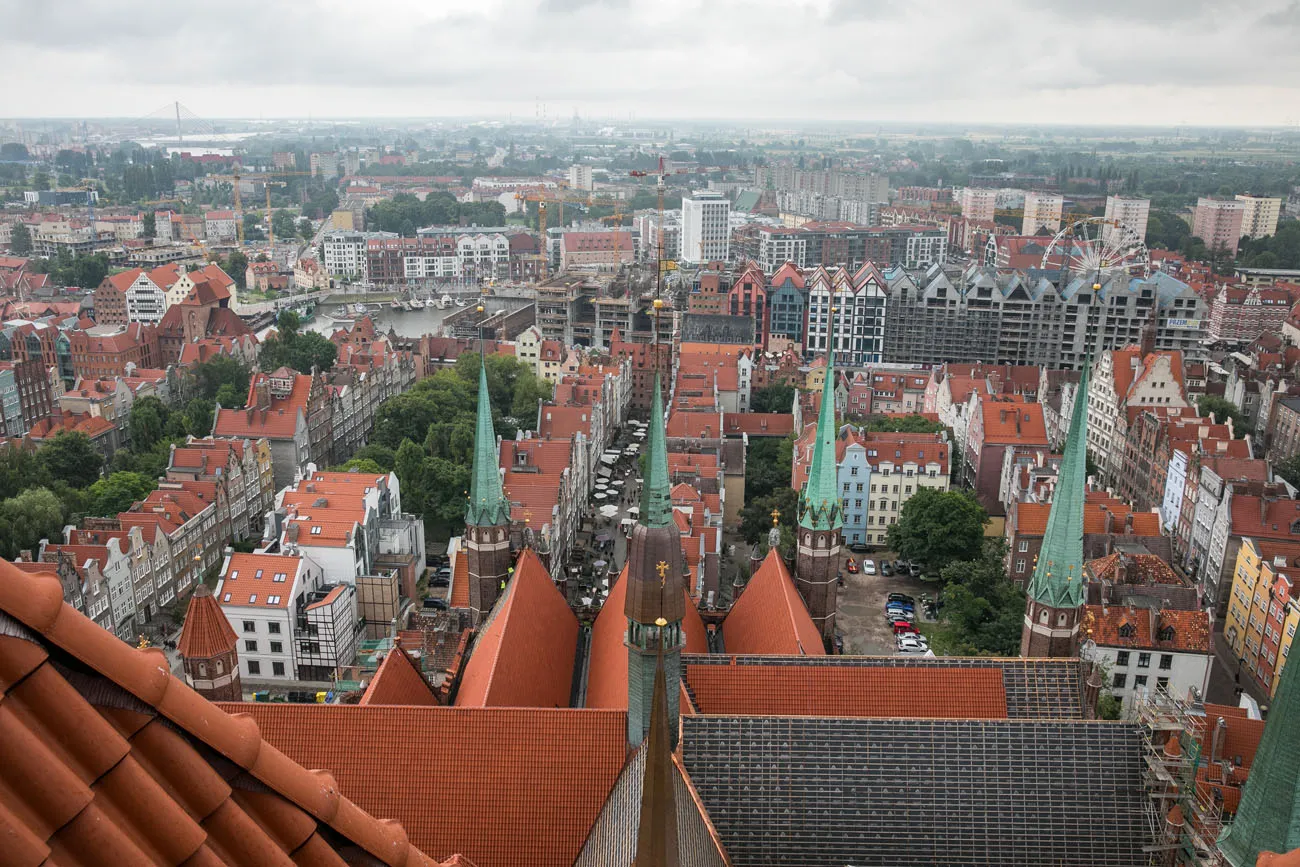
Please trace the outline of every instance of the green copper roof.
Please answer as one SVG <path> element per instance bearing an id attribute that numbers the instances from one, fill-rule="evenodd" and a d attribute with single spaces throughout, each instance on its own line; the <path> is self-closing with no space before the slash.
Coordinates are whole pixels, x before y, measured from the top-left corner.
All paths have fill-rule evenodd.
<path id="1" fill-rule="evenodd" d="M 1028 588 L 1028 594 L 1041 603 L 1060 608 L 1076 607 L 1083 602 L 1083 534 L 1087 471 L 1086 467 L 1087 453 L 1086 442 L 1088 387 L 1091 359 L 1085 361 L 1075 397 L 1070 428 L 1042 544 Z"/>
<path id="2" fill-rule="evenodd" d="M 816 440 L 808 479 L 799 501 L 799 524 L 806 529 L 832 529 L 842 526 L 841 502 L 839 493 L 836 452 L 834 345 L 834 312 L 833 307 L 829 317 L 827 363 L 816 432 Z M 835 300 L 832 293 L 831 304 Z"/>
<path id="3" fill-rule="evenodd" d="M 1300 847 L 1300 747 L 1300 664 L 1292 663 L 1284 666 L 1259 746 L 1252 763 L 1235 819 L 1219 839 L 1219 850 L 1234 867 L 1254 867 L 1260 852 L 1286 853 Z"/>
<path id="4" fill-rule="evenodd" d="M 466 519 L 467 524 L 478 526 L 494 526 L 509 523 L 509 505 L 504 496 L 499 474 L 497 443 L 492 419 L 485 364 L 480 364 L 480 370 L 474 450 L 471 480 L 470 497 Z"/>
<path id="5" fill-rule="evenodd" d="M 640 509 L 640 523 L 649 528 L 668 527 L 672 522 L 671 487 L 669 477 L 665 433 L 666 429 L 661 392 L 660 377 L 656 372 L 649 425 L 648 447 L 646 455 L 646 473 L 643 486 Z"/>

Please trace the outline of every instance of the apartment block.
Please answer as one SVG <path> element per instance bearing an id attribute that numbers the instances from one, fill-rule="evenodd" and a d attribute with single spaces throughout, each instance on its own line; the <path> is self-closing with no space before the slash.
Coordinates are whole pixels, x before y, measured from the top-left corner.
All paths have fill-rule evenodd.
<path id="1" fill-rule="evenodd" d="M 1269 196 L 1235 195 L 1235 201 L 1240 202 L 1243 207 L 1240 231 L 1242 237 L 1259 238 L 1275 235 L 1282 208 L 1282 198 Z"/>
<path id="2" fill-rule="evenodd" d="M 682 208 L 681 257 L 683 261 L 695 264 L 712 261 L 728 261 L 730 248 L 729 203 L 720 193 L 706 190 L 698 190 L 683 199 Z"/>
<path id="3" fill-rule="evenodd" d="M 1246 207 L 1245 203 L 1235 200 L 1226 200 L 1203 197 L 1198 200 L 1194 213 L 1192 234 L 1202 240 L 1208 248 L 1224 250 L 1228 255 L 1235 256 L 1239 241 L 1242 236 L 1242 225 Z"/>
<path id="4" fill-rule="evenodd" d="M 1132 230 L 1139 239 L 1145 239 L 1150 210 L 1150 199 L 1117 195 L 1107 196 L 1104 218 L 1109 222 L 1114 221 Z M 1109 225 L 1103 229 L 1103 236 L 1108 237 L 1115 232 L 1113 227 Z"/>
<path id="5" fill-rule="evenodd" d="M 1061 228 L 1064 200 L 1060 194 L 1031 191 L 1025 194 L 1022 228 L 1022 235 L 1036 235 L 1043 231 L 1052 234 L 1057 233 Z"/>
<path id="6" fill-rule="evenodd" d="M 990 223 L 994 221 L 998 198 L 998 191 L 994 189 L 974 188 L 968 187 L 962 189 L 958 199 L 961 209 L 962 216 L 966 219 Z"/>

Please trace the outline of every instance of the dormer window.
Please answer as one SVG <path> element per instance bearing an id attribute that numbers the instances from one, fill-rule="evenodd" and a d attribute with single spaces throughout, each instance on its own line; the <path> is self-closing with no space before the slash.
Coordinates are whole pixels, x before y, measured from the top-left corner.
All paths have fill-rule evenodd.
<path id="1" fill-rule="evenodd" d="M 1159 629 L 1158 636 L 1159 640 L 1163 642 L 1169 642 L 1174 640 L 1176 633 L 1174 628 L 1172 625 L 1166 624 Z"/>
<path id="2" fill-rule="evenodd" d="M 1119 635 L 1121 638 L 1130 639 L 1134 637 L 1136 632 L 1136 627 L 1131 623 L 1126 622 L 1121 624 L 1118 630 Z"/>
<path id="3" fill-rule="evenodd" d="M 319 526 L 312 526 L 310 532 L 311 535 L 320 535 L 323 529 Z"/>

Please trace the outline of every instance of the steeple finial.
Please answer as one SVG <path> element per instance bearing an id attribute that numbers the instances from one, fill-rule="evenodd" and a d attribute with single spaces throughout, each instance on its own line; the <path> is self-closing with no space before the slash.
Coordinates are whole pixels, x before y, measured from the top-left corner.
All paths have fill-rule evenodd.
<path id="1" fill-rule="evenodd" d="M 1084 582 L 1072 579 L 1083 574 L 1083 533 L 1086 498 L 1087 411 L 1090 358 L 1085 360 L 1071 415 L 1071 424 L 1058 475 L 1042 545 L 1028 588 L 1028 594 L 1038 602 L 1057 608 L 1077 607 L 1083 600 Z"/>
<path id="2" fill-rule="evenodd" d="M 646 468 L 640 510 L 640 522 L 649 528 L 667 527 L 672 523 L 671 489 L 668 470 L 664 415 L 659 373 L 655 374 L 650 417 Z"/>
<path id="3" fill-rule="evenodd" d="M 670 724 L 667 702 L 663 651 L 661 647 L 657 655 L 648 735 L 645 742 L 646 751 L 636 851 L 632 867 L 677 867 L 679 863 L 677 816 Z"/>
<path id="4" fill-rule="evenodd" d="M 466 520 L 468 524 L 479 526 L 491 526 L 509 523 L 509 506 L 503 493 L 498 464 L 497 443 L 492 418 L 485 363 L 481 363 L 477 403 L 477 413 L 471 482 Z"/>
<path id="5" fill-rule="evenodd" d="M 832 287 L 828 332 L 827 363 L 819 411 L 814 450 L 808 479 L 800 501 L 799 525 L 808 529 L 832 529 L 842 524 L 836 465 L 836 436 L 834 382 L 834 287 Z"/>

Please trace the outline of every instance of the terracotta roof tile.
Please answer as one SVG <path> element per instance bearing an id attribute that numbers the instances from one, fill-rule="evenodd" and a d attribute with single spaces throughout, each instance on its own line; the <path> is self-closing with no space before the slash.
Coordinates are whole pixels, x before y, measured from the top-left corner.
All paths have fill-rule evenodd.
<path id="1" fill-rule="evenodd" d="M 812 620 L 784 562 L 777 551 L 770 551 L 732 607 L 723 625 L 723 638 L 729 654 L 821 655 L 825 653 L 821 636 Z"/>
<path id="2" fill-rule="evenodd" d="M 177 647 L 178 651 L 183 658 L 209 658 L 234 649 L 237 644 L 237 637 L 207 584 L 200 584 L 195 590 L 191 597 Z"/>
<path id="3" fill-rule="evenodd" d="M 480 867 L 571 867 L 625 761 L 626 713 L 619 711 L 528 708 L 470 708 L 270 704 L 223 704 L 257 722 L 268 741 L 305 766 L 330 768 L 339 791 L 363 809 L 396 817 L 422 851 L 440 859 L 459 853 Z M 411 766 L 411 733 L 416 731 L 431 752 L 414 777 L 399 770 Z"/>
<path id="4" fill-rule="evenodd" d="M 1083 619 L 1084 629 L 1089 630 L 1093 641 L 1102 646 L 1200 653 L 1208 654 L 1212 651 L 1211 630 L 1208 613 L 1200 610 L 1151 609 L 1116 606 L 1085 605 Z M 1162 638 L 1161 633 L 1167 628 L 1172 629 L 1172 637 Z"/>
<path id="5" fill-rule="evenodd" d="M 355 846 L 390 867 L 434 864 L 408 842 L 401 826 L 376 820 L 342 796 L 330 775 L 306 770 L 264 741 L 252 717 L 230 717 L 171 674 L 160 649 L 137 650 L 117 639 L 62 602 L 58 581 L 11 568 L 0 563 L 0 610 L 11 619 L 0 642 L 0 812 L 6 825 L 0 856 L 6 864 L 181 864 L 210 865 L 342 863 L 341 851 Z M 50 664 L 52 655 L 76 662 L 72 668 Z"/>
<path id="6" fill-rule="evenodd" d="M 469 589 L 468 556 L 462 541 L 460 547 L 455 556 L 455 562 L 450 590 L 449 607 L 454 608 L 466 609 L 470 608 Z"/>
<path id="7" fill-rule="evenodd" d="M 220 605 L 248 606 L 268 608 L 288 609 L 291 603 L 295 577 L 301 566 L 301 557 L 271 554 L 235 553 L 230 556 L 229 565 L 215 592 L 215 597 Z"/>
<path id="8" fill-rule="evenodd" d="M 569 707 L 579 624 L 538 555 L 527 547 L 517 559 L 514 574 L 476 639 L 456 697 L 456 706 L 537 707 Z"/>
<path id="9" fill-rule="evenodd" d="M 625 566 L 592 626 L 589 654 L 589 666 L 586 696 L 586 708 L 626 709 L 628 705 L 628 659 L 624 636 L 628 624 L 625 612 L 627 567 Z M 707 631 L 697 607 L 688 596 L 683 623 L 686 653 L 708 653 Z"/>
<path id="10" fill-rule="evenodd" d="M 995 668 L 980 669 L 849 666 L 714 665 L 686 665 L 686 679 L 698 713 L 720 715 L 785 715 L 879 718 L 931 718 L 1006 719 L 1008 715 L 1002 672 Z"/>
<path id="11" fill-rule="evenodd" d="M 748 434 L 752 436 L 787 436 L 793 432 L 793 415 L 789 413 L 725 413 L 724 418 L 724 427 L 728 435 Z"/>
<path id="12" fill-rule="evenodd" d="M 401 647 L 394 647 L 384 658 L 360 700 L 359 704 L 419 706 L 435 706 L 437 701 L 432 689 L 414 662 Z"/>

